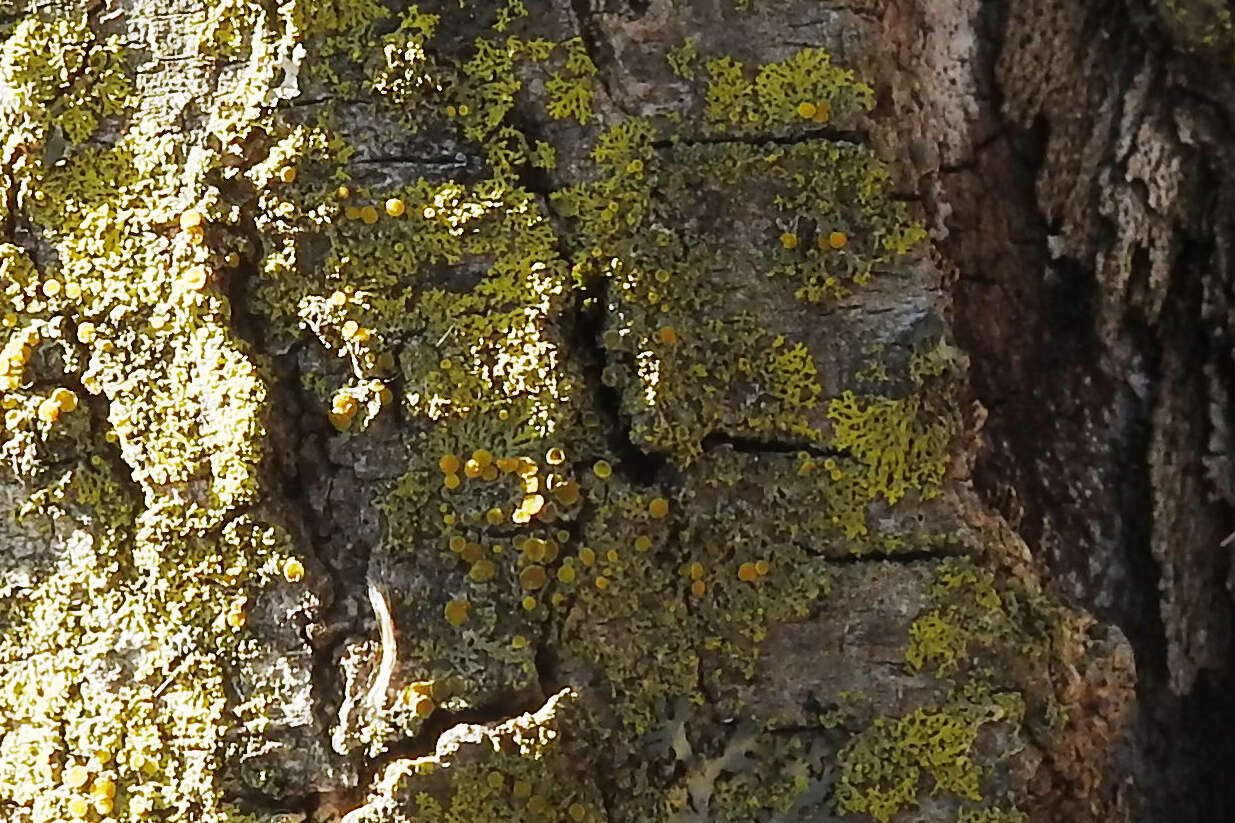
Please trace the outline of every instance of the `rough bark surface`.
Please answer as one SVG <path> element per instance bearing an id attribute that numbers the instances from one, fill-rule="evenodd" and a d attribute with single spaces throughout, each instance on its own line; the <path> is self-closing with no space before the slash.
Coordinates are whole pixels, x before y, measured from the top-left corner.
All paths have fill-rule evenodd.
<path id="1" fill-rule="evenodd" d="M 1064 4 L 1010 3 L 991 15 L 995 101 L 1007 122 L 1003 133 L 943 183 L 955 217 L 943 246 L 962 271 L 955 293 L 958 338 L 973 357 L 973 384 L 990 415 L 978 484 L 1051 568 L 1054 590 L 1124 628 L 1137 653 L 1138 711 L 1120 757 L 1128 798 L 1142 820 L 1225 818 L 1235 807 L 1220 765 L 1228 750 L 1231 620 L 1229 536 L 1232 530 L 1229 449 L 1229 220 L 1223 176 L 1228 165 L 1231 31 L 1220 3 Z"/>
<path id="2" fill-rule="evenodd" d="M 1152 5 L 980 0 L 550 0 L 285 0 L 130 0 L 85 4 L 0 2 L 0 509 L 0 814 L 5 820 L 338 821 L 1127 821 L 1222 819 L 1224 797 L 1204 754 L 1228 729 L 1231 507 L 1227 157 L 1231 27 L 1210 0 Z"/>

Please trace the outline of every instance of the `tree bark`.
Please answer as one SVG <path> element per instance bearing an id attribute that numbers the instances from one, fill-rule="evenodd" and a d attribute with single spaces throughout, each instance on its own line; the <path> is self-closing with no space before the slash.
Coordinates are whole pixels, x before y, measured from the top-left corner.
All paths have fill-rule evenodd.
<path id="1" fill-rule="evenodd" d="M 129 0 L 84 4 L 0 2 L 0 455 L 0 802 L 5 820 L 343 821 L 1134 821 L 1221 819 L 1229 801 L 1219 770 L 1229 748 L 1231 476 L 1228 436 L 1228 87 L 1235 34 L 1213 1 L 1059 4 L 1035 0 L 570 0 L 285 0 Z"/>

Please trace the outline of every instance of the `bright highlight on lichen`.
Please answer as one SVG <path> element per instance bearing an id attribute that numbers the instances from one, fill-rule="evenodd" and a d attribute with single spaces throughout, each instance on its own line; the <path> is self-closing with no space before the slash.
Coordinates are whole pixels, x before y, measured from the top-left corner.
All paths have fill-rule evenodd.
<path id="1" fill-rule="evenodd" d="M 305 570 L 303 563 L 298 558 L 289 558 L 283 564 L 282 571 L 285 579 L 289 582 L 294 583 L 299 582 L 304 578 Z"/>

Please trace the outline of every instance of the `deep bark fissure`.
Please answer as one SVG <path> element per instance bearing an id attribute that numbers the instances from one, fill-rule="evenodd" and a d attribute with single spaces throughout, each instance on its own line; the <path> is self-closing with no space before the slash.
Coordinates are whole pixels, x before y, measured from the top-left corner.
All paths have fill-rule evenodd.
<path id="1" fill-rule="evenodd" d="M 533 712 L 540 708 L 540 702 L 533 702 L 513 696 L 502 696 L 480 707 L 455 711 L 437 708 L 425 720 L 418 734 L 388 743 L 381 753 L 371 756 L 361 756 L 357 791 L 361 792 L 372 785 L 387 765 L 398 760 L 412 759 L 432 756 L 442 735 L 460 725 L 473 725 L 491 728 L 526 713 Z"/>
<path id="2" fill-rule="evenodd" d="M 705 436 L 700 443 L 701 449 L 704 453 L 727 448 L 737 453 L 756 455 L 799 455 L 803 454 L 818 458 L 853 458 L 848 450 L 825 446 L 814 442 L 768 439 L 732 434 L 722 431 L 713 431 Z"/>
<path id="3" fill-rule="evenodd" d="M 326 751 L 334 751 L 329 735 L 346 693 L 339 663 L 343 648 L 359 633 L 354 615 L 349 612 L 347 592 L 362 585 L 369 556 L 353 558 L 346 569 L 334 567 L 339 558 L 330 556 L 329 541 L 335 526 L 324 522 L 309 502 L 315 492 L 308 477 L 313 470 L 305 465 L 306 454 L 312 451 L 319 466 L 330 465 L 324 447 L 332 432 L 325 416 L 304 414 L 297 344 L 283 355 L 268 355 L 272 345 L 265 333 L 265 325 L 249 310 L 260 275 L 257 267 L 265 252 L 259 231 L 246 209 L 238 234 L 244 239 L 245 253 L 224 283 L 231 310 L 231 330 L 265 361 L 261 365 L 270 389 L 270 415 L 281 421 L 280 431 L 286 433 L 285 449 L 271 448 L 269 458 L 274 498 L 298 544 L 307 547 L 316 561 L 329 573 L 319 576 L 326 584 L 314 622 L 301 633 L 312 655 L 310 687 L 315 718 L 326 738 L 321 742 Z M 359 755 L 349 758 L 352 768 L 358 773 L 364 764 Z M 313 793 L 306 793 L 300 800 L 308 805 Z"/>
<path id="4" fill-rule="evenodd" d="M 595 20 L 595 11 L 592 7 L 592 0 L 570 0 L 570 7 L 575 19 L 577 31 L 587 53 L 597 70 L 597 77 L 608 99 L 613 105 L 629 115 L 622 107 L 619 98 L 614 92 L 609 75 L 611 69 L 616 63 L 616 57 L 612 47 L 603 36 Z"/>
<path id="5" fill-rule="evenodd" d="M 909 565 L 936 562 L 951 557 L 966 556 L 967 550 L 959 548 L 951 553 L 938 549 L 930 549 L 895 551 L 874 550 L 838 556 L 829 556 L 825 558 L 826 565 L 835 567 L 856 566 L 867 564 L 888 564 Z"/>
<path id="6" fill-rule="evenodd" d="M 611 362 L 607 351 L 600 341 L 608 309 L 608 278 L 598 276 L 590 279 L 577 293 L 575 298 L 573 337 L 592 396 L 593 407 L 601 416 L 608 435 L 608 446 L 618 459 L 614 468 L 633 483 L 644 486 L 651 486 L 657 483 L 668 463 L 668 457 L 660 453 L 644 451 L 632 439 L 633 421 L 623 407 L 622 393 L 617 387 L 608 385 L 604 379 L 604 371 Z"/>

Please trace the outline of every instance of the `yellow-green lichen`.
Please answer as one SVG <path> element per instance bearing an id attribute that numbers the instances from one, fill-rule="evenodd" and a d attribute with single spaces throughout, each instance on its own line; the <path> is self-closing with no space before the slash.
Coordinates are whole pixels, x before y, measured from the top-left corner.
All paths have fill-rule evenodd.
<path id="1" fill-rule="evenodd" d="M 864 466 L 864 475 L 859 482 L 864 493 L 871 498 L 879 497 L 896 504 L 909 490 L 918 490 L 929 496 L 941 483 L 947 463 L 947 448 L 951 438 L 950 420 L 923 415 L 922 398 L 918 393 L 901 400 L 886 398 L 860 399 L 850 391 L 829 402 L 828 416 L 833 425 L 835 446 L 854 455 Z"/>
<path id="2" fill-rule="evenodd" d="M 1011 654 L 1026 660 L 1039 660 L 1049 647 L 1051 634 L 1058 629 L 1058 615 L 1040 595 L 1014 588 L 1003 590 L 997 587 L 994 573 L 960 558 L 946 560 L 940 567 L 930 589 L 931 608 L 917 617 L 911 626 L 909 642 L 906 648 L 906 661 L 914 671 L 929 671 L 941 678 L 951 678 L 962 672 L 980 676 L 985 668 L 1001 668 L 990 655 Z"/>
<path id="3" fill-rule="evenodd" d="M 715 431 L 773 439 L 818 440 L 823 388 L 817 383 L 813 358 L 804 344 L 762 327 L 747 313 L 717 301 L 736 286 L 718 279 L 733 271 L 800 277 L 808 291 L 820 268 L 822 251 L 805 252 L 800 261 L 782 260 L 779 251 L 748 242 L 749 227 L 768 219 L 748 213 L 758 202 L 793 215 L 808 213 L 814 221 L 843 219 L 850 229 L 869 218 L 869 236 L 877 243 L 895 233 L 896 209 L 884 213 L 878 199 L 832 187 L 804 199 L 793 192 L 812 189 L 802 177 L 811 168 L 826 169 L 839 180 L 852 168 L 830 144 L 758 148 L 742 144 L 683 146 L 664 153 L 652 149 L 657 131 L 646 121 L 628 120 L 601 135 L 592 155 L 606 176 L 555 194 L 557 210 L 575 221 L 580 234 L 574 269 L 582 284 L 603 289 L 611 304 L 610 321 L 600 340 L 611 355 L 604 382 L 622 391 L 624 409 L 633 417 L 635 442 L 687 461 L 697 455 L 704 436 Z M 732 215 L 700 234 L 688 235 L 672 230 L 701 202 L 723 198 Z M 834 257 L 836 286 L 861 283 L 870 269 L 843 272 Z M 872 204 L 866 216 L 846 208 L 851 196 L 853 204 Z M 857 260 L 857 244 L 843 253 L 845 260 Z"/>
<path id="4" fill-rule="evenodd" d="M 1027 814 L 1015 808 L 1008 808 L 996 806 L 992 807 L 975 809 L 969 808 L 961 808 L 957 814 L 956 823 L 1027 823 L 1030 819 Z"/>
<path id="5" fill-rule="evenodd" d="M 314 563 L 271 513 L 269 378 L 237 335 L 229 295 L 243 295 L 269 345 L 325 367 L 297 377 L 313 393 L 331 450 L 373 443 L 406 461 L 373 485 L 386 530 L 368 572 L 394 567 L 432 589 L 402 591 L 368 581 L 380 640 L 355 642 L 343 653 L 347 692 L 335 748 L 375 754 L 433 727 L 434 712 L 474 710 L 537 694 L 545 648 L 561 658 L 563 676 L 590 684 L 589 728 L 557 725 L 560 697 L 529 719 L 451 730 L 477 745 L 390 763 L 371 789 L 370 819 L 604 821 L 591 746 L 634 752 L 669 704 L 750 679 L 772 625 L 808 617 L 831 587 L 825 556 L 842 537 L 866 537 L 868 509 L 939 487 L 953 425 L 946 370 L 925 362 L 885 396 L 857 396 L 823 383 L 812 306 L 852 295 L 908 254 L 923 234 L 889 193 L 889 174 L 868 147 L 830 138 L 821 127 L 870 109 L 871 90 L 814 48 L 758 68 L 697 51 L 689 38 L 670 60 L 694 98 L 664 122 L 605 113 L 605 132 L 595 133 L 602 84 L 583 41 L 564 29 L 542 37 L 513 36 L 531 15 L 520 0 L 485 8 L 479 37 L 472 9 L 423 2 L 397 11 L 371 0 L 300 0 L 274 8 L 236 0 L 197 10 L 196 55 L 234 71 L 203 99 L 203 133 L 144 127 L 146 111 L 127 122 L 123 54 L 83 18 L 20 26 L 3 48 L 4 83 L 22 88 L 20 127 L 1 126 L 9 155 L 33 135 L 39 149 L 7 170 L 21 215 L 49 255 L 2 245 L 4 341 L 5 455 L 28 482 L 25 519 L 82 517 L 56 561 L 70 570 L 38 578 L 6 607 L 4 726 L 21 730 L 0 740 L 0 800 L 34 808 L 37 821 L 75 815 L 90 786 L 114 787 L 113 811 L 221 823 L 251 818 L 228 800 L 240 785 L 273 794 L 284 775 L 264 770 L 282 686 L 256 670 L 285 611 L 304 608 Z M 1010 699 L 971 693 L 876 726 L 845 749 L 846 802 L 878 816 L 913 802 L 921 776 L 959 797 L 976 797 L 979 770 L 968 754 L 980 727 L 1016 715 Z M 622 806 L 662 817 L 711 802 L 718 819 L 755 821 L 825 796 L 821 756 L 798 736 L 754 732 L 760 762 L 719 771 L 708 754 L 672 779 L 643 763 L 621 771 Z M 450 151 L 379 176 L 357 160 L 355 109 Z M 805 451 L 757 461 L 704 447 L 716 439 L 788 441 Z M 268 111 L 309 87 L 328 91 L 319 113 Z M 41 64 L 24 44 L 46 37 L 66 43 L 63 63 Z M 560 172 L 551 196 L 529 190 L 528 164 Z M 513 112 L 526 103 L 555 123 L 533 138 Z M 668 454 L 685 474 L 667 482 L 637 450 Z M 66 67 L 85 49 L 98 72 L 70 80 Z M 923 623 L 918 668 L 940 662 Z M 593 147 L 584 160 L 556 129 Z M 610 435 L 628 417 L 630 444 Z M 621 408 L 598 408 L 612 388 Z"/>
<path id="6" fill-rule="evenodd" d="M 672 48 L 666 53 L 666 58 L 673 73 L 684 79 L 690 80 L 694 79 L 699 54 L 695 38 L 687 37 L 679 45 Z"/>
<path id="7" fill-rule="evenodd" d="M 352 814 L 357 823 L 384 822 L 452 823 L 478 820 L 515 823 L 532 819 L 549 823 L 598 823 L 608 819 L 595 775 L 589 775 L 575 758 L 582 728 L 577 695 L 565 690 L 553 696 L 534 713 L 522 715 L 490 728 L 475 726 L 439 748 L 433 756 L 392 761 L 377 778 L 366 803 Z"/>
<path id="8" fill-rule="evenodd" d="M 1235 16 L 1227 5 L 1219 0 L 1154 0 L 1158 14 L 1179 45 L 1187 51 L 1213 56 L 1228 65 L 1235 62 Z"/>
<path id="9" fill-rule="evenodd" d="M 873 89 L 855 79 L 851 71 L 834 66 L 829 53 L 819 48 L 807 48 L 799 51 L 784 61 L 769 63 L 752 70 L 729 56 L 712 58 L 704 64 L 708 75 L 706 95 L 706 116 L 714 128 L 730 133 L 745 134 L 775 131 L 807 121 L 822 125 L 833 118 L 846 118 L 873 107 L 874 98 Z M 805 102 L 813 106 L 808 117 L 798 110 Z"/>
<path id="10" fill-rule="evenodd" d="M 0 97 L 0 109 L 7 117 L 4 151 L 6 164 L 15 162 L 18 138 L 46 145 L 49 129 L 58 130 L 71 144 L 79 144 L 95 132 L 103 118 L 122 114 L 129 102 L 133 84 L 124 70 L 120 39 L 113 35 L 105 37 L 93 31 L 84 13 L 48 20 L 32 16 L 21 20 L 0 45 L 0 87 L 9 93 Z"/>
<path id="11" fill-rule="evenodd" d="M 581 38 L 574 38 L 564 44 L 566 55 L 563 69 L 547 78 L 545 86 L 551 98 L 546 109 L 550 116 L 556 119 L 572 118 L 585 125 L 592 116 L 593 83 L 597 70 L 586 49 Z"/>
<path id="12" fill-rule="evenodd" d="M 5 275 L 0 314 L 8 357 L 0 404 L 23 418 L 2 437 L 8 464 L 26 485 L 21 522 L 38 530 L 56 572 L 30 582 L 4 607 L 2 726 L 15 731 L 0 740 L 0 801 L 25 808 L 34 822 L 95 815 L 136 819 L 148 814 L 176 820 L 243 821 L 254 819 L 226 797 L 240 775 L 234 772 L 280 693 L 275 685 L 238 705 L 235 694 L 250 689 L 266 649 L 246 631 L 253 613 L 292 583 L 285 570 L 294 551 L 289 534 L 263 512 L 261 483 L 267 404 L 266 382 L 232 331 L 230 305 L 220 288 L 228 277 L 234 219 L 209 178 L 229 163 L 194 132 L 166 132 L 133 96 L 121 37 L 97 32 L 87 17 L 27 18 L 4 41 L 0 70 L 8 111 L 0 130 L 15 213 L 40 253 L 38 266 L 6 237 L 0 256 Z M 248 39 L 220 32 L 225 43 Z"/>
<path id="13" fill-rule="evenodd" d="M 434 34 L 440 20 L 440 15 L 421 12 L 418 5 L 412 5 L 404 13 L 395 31 L 382 37 L 380 44 L 381 63 L 373 71 L 372 88 L 382 99 L 395 106 L 406 107 L 419 103 L 442 90 L 425 50 L 425 44 Z"/>
<path id="14" fill-rule="evenodd" d="M 840 811 L 865 814 L 886 823 L 902 809 L 916 805 L 919 794 L 928 787 L 933 794 L 946 793 L 962 799 L 982 800 L 980 788 L 984 769 L 975 758 L 974 745 L 983 726 L 994 723 L 1019 723 L 1025 709 L 1016 695 L 978 692 L 969 694 L 958 694 L 942 705 L 921 708 L 899 718 L 876 720 L 871 727 L 854 738 L 838 755 L 841 772 L 835 792 Z"/>

